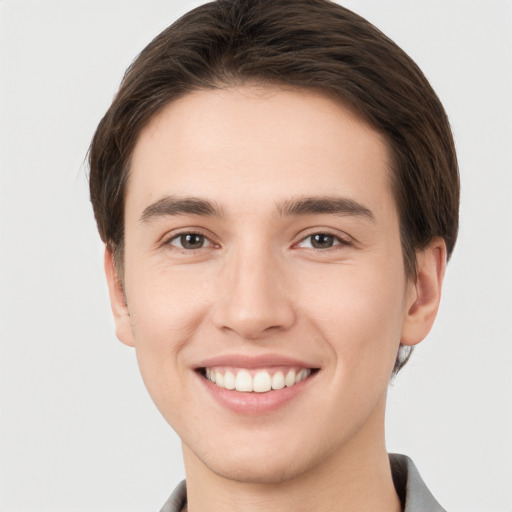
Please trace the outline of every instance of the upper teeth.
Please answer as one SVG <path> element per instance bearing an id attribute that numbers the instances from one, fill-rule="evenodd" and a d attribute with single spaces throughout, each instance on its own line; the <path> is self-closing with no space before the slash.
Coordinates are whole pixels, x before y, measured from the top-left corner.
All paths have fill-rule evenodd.
<path id="1" fill-rule="evenodd" d="M 307 378 L 311 373 L 311 369 L 291 369 L 284 371 L 278 370 L 272 375 L 266 370 L 257 370 L 252 376 L 250 371 L 246 369 L 242 369 L 224 370 L 212 368 L 206 368 L 205 372 L 206 378 L 214 383 L 218 386 L 225 389 L 246 392 L 266 392 L 272 389 L 276 390 L 291 386 Z"/>

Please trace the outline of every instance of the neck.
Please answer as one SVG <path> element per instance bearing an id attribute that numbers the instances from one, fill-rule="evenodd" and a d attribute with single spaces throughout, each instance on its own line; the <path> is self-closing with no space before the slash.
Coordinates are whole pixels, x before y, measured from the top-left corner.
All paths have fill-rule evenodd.
<path id="1" fill-rule="evenodd" d="M 384 440 L 384 403 L 381 410 L 378 410 L 359 431 L 336 452 L 304 472 L 288 480 L 269 483 L 247 483 L 226 478 L 212 471 L 184 444 L 183 449 L 187 480 L 188 512 L 217 511 L 227 512 L 243 510 L 247 512 L 288 512 L 292 510 L 305 510 L 375 512 L 401 512 L 401 505 L 393 484 L 390 466 Z"/>

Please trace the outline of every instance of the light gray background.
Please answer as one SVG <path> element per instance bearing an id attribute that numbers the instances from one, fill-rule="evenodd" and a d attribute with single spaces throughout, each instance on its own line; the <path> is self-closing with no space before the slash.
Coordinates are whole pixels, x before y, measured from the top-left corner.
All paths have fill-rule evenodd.
<path id="1" fill-rule="evenodd" d="M 115 339 L 102 270 L 102 252 L 88 200 L 84 158 L 95 126 L 111 101 L 125 68 L 146 43 L 178 16 L 201 1 L 71 1 L 0 0 L 0 508 L 1 512 L 80 511 L 157 511 L 183 473 L 178 439 L 153 406 L 138 375 L 134 353 Z M 436 326 L 391 389 L 387 433 L 389 449 L 412 455 L 434 494 L 450 512 L 510 512 L 512 508 L 512 140 L 512 2 L 507 0 L 426 1 L 356 0 L 343 3 L 371 20 L 399 44 L 420 64 L 447 108 L 455 133 L 462 178 L 461 237 L 448 270 L 442 306 Z"/>

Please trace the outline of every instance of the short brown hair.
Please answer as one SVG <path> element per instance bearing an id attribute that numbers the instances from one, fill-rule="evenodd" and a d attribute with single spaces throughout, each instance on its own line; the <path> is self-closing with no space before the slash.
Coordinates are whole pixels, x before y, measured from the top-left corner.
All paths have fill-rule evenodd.
<path id="1" fill-rule="evenodd" d="M 317 89 L 337 98 L 386 138 L 392 159 L 392 187 L 398 211 L 405 271 L 409 277 L 414 277 L 416 270 L 416 250 L 424 248 L 435 237 L 442 237 L 446 242 L 448 257 L 452 252 L 458 232 L 459 180 L 455 148 L 447 116 L 436 94 L 419 68 L 400 48 L 369 22 L 343 7 L 327 0 L 218 0 L 203 5 L 187 13 L 155 38 L 138 56 L 127 71 L 115 99 L 98 126 L 89 150 L 91 200 L 101 238 L 113 253 L 120 269 L 122 264 L 124 228 L 124 197 L 132 153 L 142 128 L 168 103 L 194 90 L 212 89 L 253 82 Z M 408 359 L 409 352 L 402 346 L 394 370 L 399 370 Z"/>

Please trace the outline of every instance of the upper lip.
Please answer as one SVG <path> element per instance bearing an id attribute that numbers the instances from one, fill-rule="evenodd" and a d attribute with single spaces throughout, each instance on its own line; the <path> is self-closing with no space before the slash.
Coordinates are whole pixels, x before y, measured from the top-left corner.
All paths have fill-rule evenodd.
<path id="1" fill-rule="evenodd" d="M 281 355 L 273 354 L 264 354 L 256 356 L 252 356 L 237 354 L 227 354 L 209 358 L 202 361 L 196 365 L 196 369 L 203 368 L 209 368 L 223 366 L 227 366 L 250 369 L 277 366 L 290 366 L 306 368 L 316 368 L 316 366 L 298 359 Z"/>

